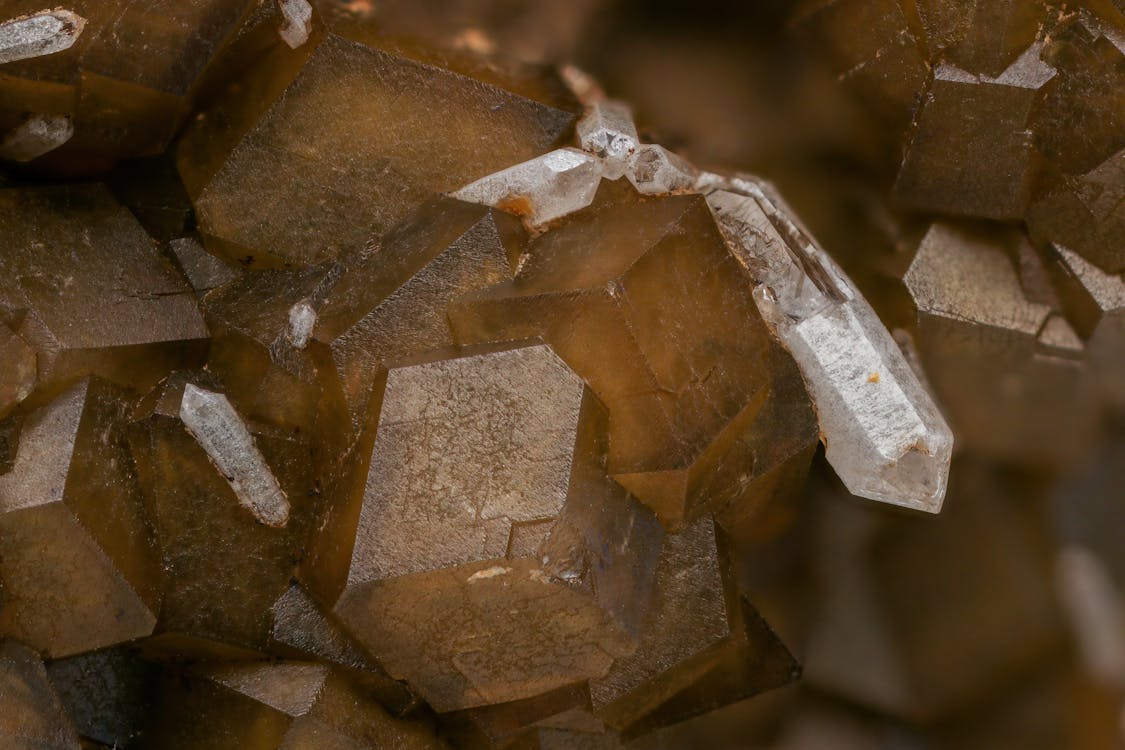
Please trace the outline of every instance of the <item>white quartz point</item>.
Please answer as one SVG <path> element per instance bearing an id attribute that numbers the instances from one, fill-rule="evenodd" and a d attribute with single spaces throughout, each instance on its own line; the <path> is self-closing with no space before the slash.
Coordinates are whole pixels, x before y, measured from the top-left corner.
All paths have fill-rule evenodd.
<path id="1" fill-rule="evenodd" d="M 289 502 L 245 425 L 225 395 L 206 390 L 189 383 L 185 387 L 180 409 L 180 417 L 186 427 L 231 486 L 241 505 L 251 512 L 262 523 L 272 526 L 283 526 L 288 522 Z"/>
<path id="2" fill-rule="evenodd" d="M 71 47 L 82 32 L 86 22 L 85 18 L 71 11 L 63 9 L 46 10 L 23 16 L 0 23 L 0 64 L 56 53 Z"/>
<path id="3" fill-rule="evenodd" d="M 286 336 L 296 349 L 304 349 L 307 344 L 318 319 L 317 312 L 307 300 L 302 300 L 293 305 L 288 312 L 289 325 Z"/>
<path id="4" fill-rule="evenodd" d="M 283 18 L 283 24 L 279 30 L 279 34 L 282 39 L 290 48 L 295 49 L 307 42 L 311 32 L 313 11 L 311 5 L 305 0 L 278 0 L 278 6 Z"/>
<path id="5" fill-rule="evenodd" d="M 761 313 L 798 364 L 816 410 L 827 458 L 850 492 L 870 499 L 934 513 L 939 512 L 945 494 L 953 441 L 950 428 L 879 318 L 841 269 L 795 225 L 769 193 L 769 187 L 736 177 L 725 189 L 714 189 L 706 198 L 733 250 L 756 283 L 754 296 Z"/>
<path id="6" fill-rule="evenodd" d="M 589 107 L 586 114 L 577 124 L 576 129 L 580 146 L 586 151 L 604 159 L 603 170 L 605 178 L 617 179 L 626 174 L 630 160 L 639 147 L 639 139 L 629 106 L 621 102 L 607 99 L 595 103 Z"/>
<path id="7" fill-rule="evenodd" d="M 588 206 L 592 202 L 602 175 L 600 159 L 575 148 L 562 148 L 484 177 L 450 194 L 454 198 L 473 203 L 488 205 L 520 215 L 532 226 L 538 226 Z"/>
<path id="8" fill-rule="evenodd" d="M 0 143 L 0 159 L 18 162 L 28 162 L 61 146 L 73 136 L 75 126 L 67 116 L 52 116 L 34 115 L 26 120 L 9 133 Z"/>
<path id="9" fill-rule="evenodd" d="M 647 144 L 639 147 L 629 164 L 626 176 L 638 192 L 645 194 L 663 194 L 691 189 L 696 182 L 698 170 L 684 158 L 656 144 Z"/>

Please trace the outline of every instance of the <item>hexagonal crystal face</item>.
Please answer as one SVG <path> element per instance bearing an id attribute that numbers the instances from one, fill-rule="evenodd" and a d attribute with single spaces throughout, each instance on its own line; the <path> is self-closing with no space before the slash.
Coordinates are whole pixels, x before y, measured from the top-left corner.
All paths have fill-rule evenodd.
<path id="1" fill-rule="evenodd" d="M 662 534 L 653 517 L 605 476 L 605 410 L 579 379 L 549 348 L 540 344 L 391 367 L 386 378 L 346 590 L 335 608 L 339 618 L 394 676 L 404 678 L 439 710 L 520 699 L 606 672 L 614 655 L 629 652 L 647 577 Z"/>

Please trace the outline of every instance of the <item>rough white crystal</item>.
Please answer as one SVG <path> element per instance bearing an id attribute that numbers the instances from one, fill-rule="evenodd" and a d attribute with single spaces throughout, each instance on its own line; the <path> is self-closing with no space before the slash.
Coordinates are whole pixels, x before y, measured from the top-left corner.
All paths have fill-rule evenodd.
<path id="1" fill-rule="evenodd" d="M 629 106 L 621 102 L 612 100 L 601 100 L 590 106 L 587 113 L 577 124 L 576 129 L 580 145 L 583 149 L 604 159 L 603 168 L 604 176 L 609 179 L 617 179 L 626 174 L 632 157 L 639 147 L 639 139 Z"/>
<path id="2" fill-rule="evenodd" d="M 574 148 L 563 148 L 484 177 L 451 194 L 455 199 L 492 206 L 521 215 L 533 226 L 541 225 L 588 206 L 592 202 L 602 175 L 601 159 Z"/>
<path id="3" fill-rule="evenodd" d="M 257 446 L 253 437 L 225 395 L 206 390 L 189 383 L 185 386 L 179 414 L 185 426 L 228 482 L 241 504 L 263 523 L 272 526 L 283 526 L 288 522 L 289 502 Z"/>
<path id="4" fill-rule="evenodd" d="M 317 321 L 317 312 L 307 300 L 302 300 L 291 307 L 288 314 L 289 326 L 287 332 L 287 337 L 294 347 L 298 349 L 304 349 L 308 342 Z"/>
<path id="5" fill-rule="evenodd" d="M 698 170 L 686 160 L 678 155 L 656 144 L 647 144 L 640 147 L 630 162 L 626 176 L 638 192 L 645 194 L 666 194 L 671 192 L 691 189 L 696 182 Z"/>
<path id="6" fill-rule="evenodd" d="M 61 146 L 73 136 L 75 126 L 67 116 L 54 116 L 34 115 L 26 120 L 9 133 L 0 143 L 0 158 L 17 162 L 28 162 Z"/>
<path id="7" fill-rule="evenodd" d="M 284 20 L 283 24 L 279 30 L 279 34 L 282 39 L 290 48 L 295 49 L 307 42 L 312 28 L 312 8 L 306 0 L 278 0 L 278 6 Z"/>
<path id="8" fill-rule="evenodd" d="M 851 493 L 883 502 L 931 512 L 939 512 L 946 488 L 953 438 L 948 425 L 877 315 L 838 266 L 789 217 L 790 213 L 767 185 L 743 178 L 724 179 L 702 174 L 700 181 L 710 206 L 734 251 L 757 285 L 753 294 L 762 314 L 798 364 L 815 407 L 828 460 Z"/>
<path id="9" fill-rule="evenodd" d="M 45 10 L 6 21 L 0 24 L 0 64 L 52 54 L 70 48 L 82 32 L 86 22 L 85 18 L 69 10 L 61 9 Z"/>

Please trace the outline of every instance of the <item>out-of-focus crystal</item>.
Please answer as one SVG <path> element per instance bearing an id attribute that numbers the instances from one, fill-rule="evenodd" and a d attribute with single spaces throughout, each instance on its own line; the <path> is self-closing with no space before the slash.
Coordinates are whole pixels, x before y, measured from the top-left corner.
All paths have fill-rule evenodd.
<path id="1" fill-rule="evenodd" d="M 482 178 L 452 193 L 451 197 L 470 202 L 493 206 L 523 217 L 533 226 L 539 226 L 588 206 L 593 200 L 603 173 L 602 161 L 573 147 L 556 150 Z"/>
<path id="2" fill-rule="evenodd" d="M 386 377 L 345 590 L 334 610 L 351 633 L 395 676 L 405 680 L 439 711 L 521 699 L 607 672 L 613 657 L 631 652 L 663 532 L 652 516 L 605 476 L 605 412 L 584 385 L 548 347 L 538 344 L 390 368 Z"/>
<path id="3" fill-rule="evenodd" d="M 1111 402 L 1119 407 L 1125 407 L 1125 277 L 1104 272 L 1076 253 L 1059 244 L 1052 249 L 1057 259 L 1055 269 L 1063 307 L 1084 337 L 1088 358 L 1105 394 Z"/>
<path id="4" fill-rule="evenodd" d="M 52 688 L 43 665 L 36 653 L 24 645 L 12 640 L 0 641 L 0 741 L 7 749 L 20 750 L 80 750 L 79 738 L 57 694 Z"/>
<path id="5" fill-rule="evenodd" d="M 730 183 L 736 191 L 721 189 L 709 193 L 708 202 L 755 285 L 754 298 L 761 312 L 796 360 L 815 405 L 828 460 L 852 493 L 876 500 L 933 512 L 940 510 L 952 451 L 952 434 L 925 388 L 921 384 L 875 313 L 830 257 L 793 223 L 783 206 L 758 183 L 738 178 Z"/>
<path id="6" fill-rule="evenodd" d="M 60 8 L 52 10 L 45 10 L 17 18 L 0 22 L 0 65 L 24 59 L 49 55 L 70 48 L 82 33 L 86 23 L 86 19 L 70 10 Z"/>
<path id="7" fill-rule="evenodd" d="M 148 741 L 164 750 L 196 750 L 200 748 L 236 747 L 257 750 L 360 750 L 373 747 L 407 750 L 439 750 L 445 747 L 427 723 L 417 720 L 395 719 L 350 676 L 332 670 L 322 664 L 295 661 L 246 663 L 196 668 L 177 679 L 165 679 L 160 710 Z"/>
<path id="8" fill-rule="evenodd" d="M 187 383 L 185 387 L 178 414 L 185 427 L 195 438 L 219 471 L 227 480 L 242 506 L 261 522 L 271 526 L 285 526 L 289 515 L 289 502 L 265 461 L 241 418 L 225 396 Z"/>
<path id="9" fill-rule="evenodd" d="M 585 116 L 577 123 L 576 130 L 581 148 L 601 158 L 604 176 L 608 179 L 618 179 L 626 173 L 631 158 L 639 147 L 639 140 L 630 108 L 622 102 L 611 100 L 600 100 L 590 106 Z"/>
<path id="10" fill-rule="evenodd" d="M 35 115 L 30 117 L 6 135 L 0 143 L 0 159 L 21 162 L 30 161 L 61 146 L 73 136 L 74 128 L 69 117 Z"/>
<path id="11" fill-rule="evenodd" d="M 1029 230 L 1034 238 L 1066 247 L 1102 269 L 1111 273 L 1125 273 L 1125 150 L 1121 150 L 1085 174 L 1072 177 L 1062 176 L 1031 205 L 1027 218 Z"/>
<path id="12" fill-rule="evenodd" d="M 119 389 L 93 377 L 79 383 L 25 419 L 12 471 L 0 476 L 0 545 L 4 549 L 0 577 L 5 597 L 0 613 L 0 634 L 16 637 L 52 657 L 66 656 L 145 636 L 153 632 L 159 607 L 159 568 L 138 490 L 125 432 L 131 400 Z"/>
<path id="13" fill-rule="evenodd" d="M 629 180 L 640 193 L 657 195 L 692 189 L 698 176 L 698 170 L 680 156 L 656 144 L 647 144 L 639 147 L 629 164 L 626 174 Z"/>
<path id="14" fill-rule="evenodd" d="M 1039 59 L 1039 45 L 1032 45 L 998 77 L 971 74 L 946 62 L 936 66 L 930 88 L 916 115 L 906 152 L 894 187 L 894 198 L 912 209 L 1000 219 L 1022 218 L 1030 193 L 1032 136 L 1028 126 L 1031 110 L 1045 84 L 1053 77 L 1055 71 Z"/>
<path id="15" fill-rule="evenodd" d="M 1107 685 L 1120 687 L 1125 686 L 1125 602 L 1110 572 L 1097 556 L 1081 546 L 1067 546 L 1060 551 L 1055 563 L 1055 582 L 1062 609 L 1075 635 L 1084 666 L 1089 673 Z"/>
<path id="16" fill-rule="evenodd" d="M 904 280 L 918 310 L 918 346 L 932 383 L 960 437 L 972 450 L 1003 459 L 1063 463 L 1081 456 L 1093 436 L 1097 418 L 1097 392 L 1080 348 L 1060 317 L 1048 328 L 1052 308 L 1028 299 L 1011 258 L 1027 240 L 1014 230 L 977 231 L 938 223 L 925 234 Z M 1024 408 L 1029 401 L 1037 404 L 1035 409 Z M 1059 331 L 1066 346 L 1059 347 Z"/>

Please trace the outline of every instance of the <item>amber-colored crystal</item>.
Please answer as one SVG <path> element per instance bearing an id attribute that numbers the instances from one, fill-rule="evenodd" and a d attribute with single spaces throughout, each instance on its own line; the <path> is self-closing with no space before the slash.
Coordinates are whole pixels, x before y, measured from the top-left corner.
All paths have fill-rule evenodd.
<path id="1" fill-rule="evenodd" d="M 5 599 L 0 614 L 0 633 L 17 638 L 53 657 L 67 656 L 148 635 L 153 631 L 159 609 L 159 567 L 142 505 L 125 434 L 131 402 L 121 390 L 97 378 L 83 380 L 25 419 L 12 469 L 0 477 L 0 538 L 4 560 L 0 573 Z"/>
<path id="2" fill-rule="evenodd" d="M 14 750 L 37 750 L 44 747 L 53 750 L 80 750 L 79 738 L 57 694 L 51 685 L 43 665 L 34 651 L 15 641 L 0 641 L 0 739 L 6 748 Z"/>

